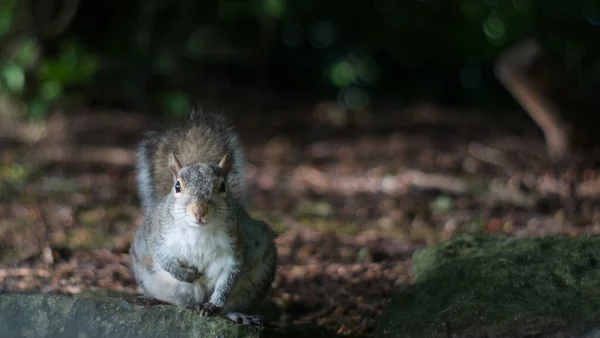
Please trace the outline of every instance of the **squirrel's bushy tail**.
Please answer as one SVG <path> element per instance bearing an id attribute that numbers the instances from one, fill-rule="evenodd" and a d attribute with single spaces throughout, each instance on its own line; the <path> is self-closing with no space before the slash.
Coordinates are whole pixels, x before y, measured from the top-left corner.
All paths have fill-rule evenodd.
<path id="1" fill-rule="evenodd" d="M 144 137 L 138 145 L 136 151 L 137 155 L 136 170 L 138 192 L 144 216 L 148 217 L 154 203 L 156 203 L 154 178 L 152 165 L 153 163 L 153 157 L 156 147 L 158 133 L 155 131 L 150 131 L 145 134 Z"/>

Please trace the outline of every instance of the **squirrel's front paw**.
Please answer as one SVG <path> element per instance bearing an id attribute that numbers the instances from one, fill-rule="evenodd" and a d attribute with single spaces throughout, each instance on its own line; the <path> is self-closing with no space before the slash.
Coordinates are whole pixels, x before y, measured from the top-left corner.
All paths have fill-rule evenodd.
<path id="1" fill-rule="evenodd" d="M 181 267 L 184 272 L 183 277 L 182 275 L 182 280 L 186 282 L 191 283 L 198 279 L 201 275 L 197 268 L 192 266 L 188 266 L 187 264 L 180 262 L 178 262 L 179 266 Z"/>
<path id="2" fill-rule="evenodd" d="M 209 316 L 215 312 L 218 308 L 219 307 L 210 302 L 206 302 L 208 303 L 204 303 L 200 308 L 200 315 L 203 316 Z"/>

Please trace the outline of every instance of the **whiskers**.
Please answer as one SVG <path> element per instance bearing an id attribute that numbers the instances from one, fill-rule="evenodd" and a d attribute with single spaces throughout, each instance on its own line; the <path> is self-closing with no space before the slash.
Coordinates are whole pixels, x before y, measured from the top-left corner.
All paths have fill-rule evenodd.
<path id="1" fill-rule="evenodd" d="M 231 221 L 232 220 L 228 220 L 228 209 L 226 205 L 227 204 L 212 204 L 211 207 L 211 212 L 209 215 L 209 219 L 214 220 L 219 224 L 222 225 L 228 225 Z"/>
<path id="2" fill-rule="evenodd" d="M 233 220 L 229 219 L 228 209 L 226 204 L 209 203 L 209 213 L 206 218 L 207 226 L 213 225 L 220 226 L 226 226 L 230 224 Z M 172 211 L 171 214 L 176 224 L 177 223 L 182 223 L 193 222 L 194 218 L 192 215 L 190 215 L 184 206 L 175 206 Z"/>
<path id="3" fill-rule="evenodd" d="M 188 215 L 187 210 L 186 212 L 185 208 L 174 208 L 172 215 L 176 224 L 182 222 L 184 222 Z"/>

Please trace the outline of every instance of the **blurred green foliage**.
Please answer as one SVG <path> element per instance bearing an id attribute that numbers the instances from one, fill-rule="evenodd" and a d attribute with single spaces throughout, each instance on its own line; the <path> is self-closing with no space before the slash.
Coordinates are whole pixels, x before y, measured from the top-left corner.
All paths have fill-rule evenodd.
<path id="1" fill-rule="evenodd" d="M 65 37 L 58 41 L 59 46 L 49 53 L 41 34 L 36 34 L 34 21 L 33 26 L 28 26 L 27 19 L 35 9 L 37 2 L 23 2 L 16 0 L 6 0 L 0 3 L 0 92 L 7 93 L 12 96 L 23 99 L 27 102 L 27 111 L 30 118 L 41 118 L 45 117 L 50 106 L 63 96 L 64 88 L 92 80 L 98 65 L 96 56 L 85 52 L 73 37 Z"/>
<path id="2" fill-rule="evenodd" d="M 258 86 L 267 83 L 280 90 L 300 90 L 314 95 L 337 97 L 341 103 L 353 108 L 369 107 L 376 97 L 389 96 L 406 101 L 424 99 L 451 104 L 464 104 L 499 107 L 513 101 L 494 78 L 492 70 L 494 60 L 507 47 L 530 37 L 540 40 L 551 57 L 563 64 L 578 84 L 586 88 L 598 87 L 600 79 L 600 6 L 599 0 L 547 1 L 525 0 L 382 0 L 370 1 L 264 0 L 167 1 L 163 0 L 109 1 L 80 1 L 78 10 L 70 25 L 59 36 L 42 40 L 34 34 L 19 36 L 19 52 L 0 58 L 2 89 L 30 101 L 30 115 L 42 115 L 48 105 L 67 94 L 77 95 L 93 103 L 107 104 L 139 109 L 153 109 L 174 114 L 186 109 L 197 99 L 217 97 L 236 85 Z M 16 0 L 5 0 L 0 11 L 0 44 L 11 29 Z"/>

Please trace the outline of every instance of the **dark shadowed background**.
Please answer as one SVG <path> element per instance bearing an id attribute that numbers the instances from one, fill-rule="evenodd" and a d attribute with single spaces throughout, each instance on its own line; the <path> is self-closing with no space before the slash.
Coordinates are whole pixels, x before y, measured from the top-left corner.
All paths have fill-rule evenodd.
<path id="1" fill-rule="evenodd" d="M 516 107 L 509 96 L 493 77 L 493 63 L 503 50 L 525 39 L 537 38 L 553 61 L 564 67 L 575 84 L 584 88 L 597 86 L 600 80 L 599 47 L 600 4 L 596 0 L 552 1 L 515 0 L 398 1 L 234 0 L 206 1 L 79 1 L 73 0 L 27 1 L 3 0 L 0 17 L 0 41 L 3 45 L 2 72 L 2 89 L 33 101 L 30 115 L 43 114 L 41 107 L 66 96 L 89 103 L 178 114 L 186 107 L 202 100 L 233 99 L 241 92 L 249 96 L 259 96 L 258 90 L 311 98 L 331 98 L 350 108 L 374 107 L 385 97 L 405 103 L 426 100 L 449 105 L 478 106 L 498 110 Z"/>

